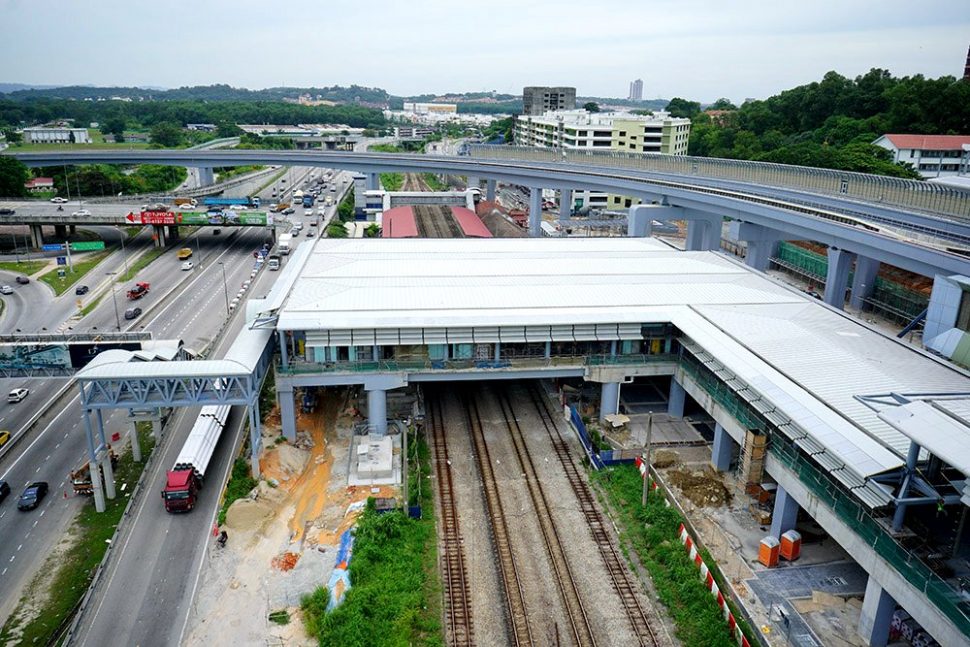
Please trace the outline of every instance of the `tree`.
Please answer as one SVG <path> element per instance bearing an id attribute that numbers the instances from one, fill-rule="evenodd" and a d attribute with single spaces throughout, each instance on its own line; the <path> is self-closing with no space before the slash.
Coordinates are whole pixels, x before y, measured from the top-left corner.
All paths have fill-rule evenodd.
<path id="1" fill-rule="evenodd" d="M 183 134 L 181 128 L 178 124 L 173 122 L 164 121 L 155 124 L 151 129 L 150 134 L 151 143 L 164 147 L 175 147 L 180 145 L 183 140 Z"/>
<path id="2" fill-rule="evenodd" d="M 675 96 L 668 104 L 665 109 L 668 112 L 674 117 L 685 117 L 690 118 L 696 115 L 700 112 L 700 103 L 686 100 Z"/>
<path id="3" fill-rule="evenodd" d="M 219 138 L 227 138 L 239 136 L 244 132 L 235 124 L 229 121 L 221 121 L 217 124 L 216 135 Z"/>
<path id="4" fill-rule="evenodd" d="M 23 140 L 22 134 L 18 132 L 12 128 L 6 128 L 2 131 L 6 140 L 10 144 L 21 143 Z"/>
<path id="5" fill-rule="evenodd" d="M 729 99 L 725 98 L 719 98 L 707 108 L 710 110 L 736 110 L 737 108 Z"/>
<path id="6" fill-rule="evenodd" d="M 600 106 L 595 102 L 588 102 L 583 105 L 583 109 L 587 111 L 587 112 L 596 113 L 600 112 Z"/>
<path id="7" fill-rule="evenodd" d="M 119 117 L 109 117 L 103 124 L 102 131 L 110 134 L 121 135 L 123 140 L 123 136 L 126 125 L 126 121 L 123 117 L 117 116 Z"/>
<path id="8" fill-rule="evenodd" d="M 29 172 L 26 166 L 14 157 L 4 156 L 0 156 L 0 195 L 7 197 L 21 197 L 27 194 L 24 185 L 29 177 Z"/>

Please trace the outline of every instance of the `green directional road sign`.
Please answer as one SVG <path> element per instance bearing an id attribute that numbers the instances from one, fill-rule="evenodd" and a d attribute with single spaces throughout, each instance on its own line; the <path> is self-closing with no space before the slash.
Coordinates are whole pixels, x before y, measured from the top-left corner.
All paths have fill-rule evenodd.
<path id="1" fill-rule="evenodd" d="M 271 213 L 269 218 L 265 212 L 238 212 L 230 210 L 224 210 L 219 213 L 182 212 L 180 216 L 179 224 L 187 225 L 240 226 L 264 226 L 272 224 Z"/>
<path id="2" fill-rule="evenodd" d="M 104 241 L 90 241 L 86 242 L 70 242 L 70 251 L 92 251 L 105 249 L 105 245 Z"/>

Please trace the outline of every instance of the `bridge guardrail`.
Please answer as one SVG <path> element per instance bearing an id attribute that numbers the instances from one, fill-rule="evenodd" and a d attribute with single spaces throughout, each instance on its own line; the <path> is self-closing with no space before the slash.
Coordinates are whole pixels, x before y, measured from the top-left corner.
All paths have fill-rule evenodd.
<path id="1" fill-rule="evenodd" d="M 587 151 L 480 144 L 469 146 L 470 157 L 482 159 L 557 162 L 619 168 L 713 179 L 738 181 L 768 186 L 790 188 L 852 200 L 921 211 L 937 216 L 944 216 L 970 223 L 970 193 L 928 182 L 853 172 L 762 162 L 647 153 L 636 154 L 617 151 Z"/>

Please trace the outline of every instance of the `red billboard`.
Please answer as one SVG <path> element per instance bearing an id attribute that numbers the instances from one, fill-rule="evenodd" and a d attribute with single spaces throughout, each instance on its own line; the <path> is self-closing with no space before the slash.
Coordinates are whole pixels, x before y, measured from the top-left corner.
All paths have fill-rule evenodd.
<path id="1" fill-rule="evenodd" d="M 127 221 L 132 222 L 139 220 L 141 224 L 152 225 L 175 225 L 181 223 L 181 213 L 177 213 L 164 211 L 144 211 L 137 215 L 130 213 L 127 216 Z"/>

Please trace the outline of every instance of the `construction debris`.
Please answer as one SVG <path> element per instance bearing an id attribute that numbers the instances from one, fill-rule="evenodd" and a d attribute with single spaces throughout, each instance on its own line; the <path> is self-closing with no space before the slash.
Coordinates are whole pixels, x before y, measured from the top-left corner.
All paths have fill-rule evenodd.
<path id="1" fill-rule="evenodd" d="M 709 468 L 702 471 L 696 471 L 674 470 L 667 473 L 667 478 L 669 482 L 681 490 L 684 496 L 698 507 L 714 506 L 720 506 L 730 502 L 731 495 L 716 473 Z"/>

